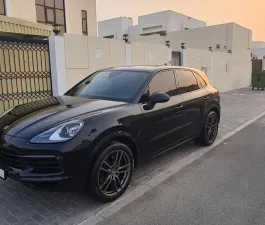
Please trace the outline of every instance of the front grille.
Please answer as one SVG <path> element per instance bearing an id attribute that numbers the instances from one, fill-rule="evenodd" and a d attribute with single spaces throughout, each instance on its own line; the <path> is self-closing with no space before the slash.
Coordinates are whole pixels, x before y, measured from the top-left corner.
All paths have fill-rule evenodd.
<path id="1" fill-rule="evenodd" d="M 38 151 L 38 153 L 30 152 L 28 152 L 21 150 L 8 149 L 4 148 L 0 148 L 0 164 L 2 164 L 16 169 L 20 169 L 25 170 L 29 168 L 32 168 L 34 173 L 57 173 L 61 172 L 61 170 L 59 164 L 59 159 L 57 156 L 51 155 L 40 155 Z"/>

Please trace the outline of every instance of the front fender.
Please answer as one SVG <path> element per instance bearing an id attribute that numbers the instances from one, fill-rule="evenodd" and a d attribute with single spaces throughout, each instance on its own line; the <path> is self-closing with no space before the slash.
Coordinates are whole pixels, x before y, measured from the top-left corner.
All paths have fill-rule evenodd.
<path id="1" fill-rule="evenodd" d="M 126 140 L 126 142 L 130 142 L 130 144 L 133 144 L 134 148 L 133 150 L 137 152 L 133 152 L 136 157 L 137 155 L 137 159 L 139 154 L 137 143 L 132 133 L 128 128 L 122 126 L 118 126 L 109 129 L 100 134 L 93 142 L 92 147 L 91 145 L 92 151 L 87 161 L 88 168 L 87 169 L 88 173 L 90 171 L 97 158 L 101 153 L 104 149 L 105 146 L 113 140 L 113 141 L 118 140 Z"/>

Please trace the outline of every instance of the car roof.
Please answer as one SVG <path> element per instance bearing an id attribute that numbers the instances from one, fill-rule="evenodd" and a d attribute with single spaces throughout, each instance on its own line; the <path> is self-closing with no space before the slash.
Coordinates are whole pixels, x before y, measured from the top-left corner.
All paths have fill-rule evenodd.
<path id="1" fill-rule="evenodd" d="M 150 65 L 152 66 L 126 66 L 114 67 L 103 69 L 104 70 L 118 70 L 141 71 L 152 72 L 150 73 L 158 72 L 162 70 L 171 69 L 187 69 L 191 70 L 196 71 L 199 73 L 203 72 L 197 69 L 188 67 L 174 66 L 154 66 Z"/>

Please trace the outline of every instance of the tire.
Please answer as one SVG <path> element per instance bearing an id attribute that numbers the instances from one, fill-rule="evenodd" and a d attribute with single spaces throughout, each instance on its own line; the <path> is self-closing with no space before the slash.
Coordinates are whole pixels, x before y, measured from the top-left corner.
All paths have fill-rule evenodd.
<path id="1" fill-rule="evenodd" d="M 201 145 L 205 146 L 209 146 L 213 144 L 216 138 L 218 133 L 219 119 L 217 113 L 213 111 L 211 111 L 207 116 L 204 122 L 203 128 L 199 137 L 195 139 L 194 140 L 195 143 Z M 209 137 L 209 123 L 211 123 L 214 119 L 214 124 L 215 126 L 213 130 L 211 131 L 214 133 L 210 134 L 210 139 Z"/>
<path id="2" fill-rule="evenodd" d="M 129 185 L 131 181 L 134 167 L 134 158 L 132 152 L 129 147 L 122 143 L 118 142 L 112 142 L 105 148 L 95 162 L 91 171 L 89 175 L 88 184 L 88 194 L 93 198 L 101 202 L 110 202 L 115 200 L 121 196 L 125 192 Z M 117 164 L 120 160 L 119 165 Z"/>

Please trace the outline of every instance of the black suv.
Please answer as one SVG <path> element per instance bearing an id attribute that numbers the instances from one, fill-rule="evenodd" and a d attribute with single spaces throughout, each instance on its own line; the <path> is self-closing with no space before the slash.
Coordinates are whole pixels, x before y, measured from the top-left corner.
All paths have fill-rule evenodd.
<path id="1" fill-rule="evenodd" d="M 9 177 L 24 182 L 49 182 L 66 183 L 70 186 L 79 189 L 85 190 L 95 198 L 101 201 L 112 201 L 122 195 L 130 183 L 134 167 L 141 162 L 158 154 L 193 139 L 196 143 L 204 145 L 211 145 L 216 139 L 220 117 L 219 91 L 211 85 L 204 72 L 195 69 L 179 67 L 144 67 L 136 66 L 134 67 L 119 67 L 102 70 L 95 72 L 73 87 L 63 96 L 50 98 L 14 107 L 0 116 L 0 176 L 3 180 Z"/>

